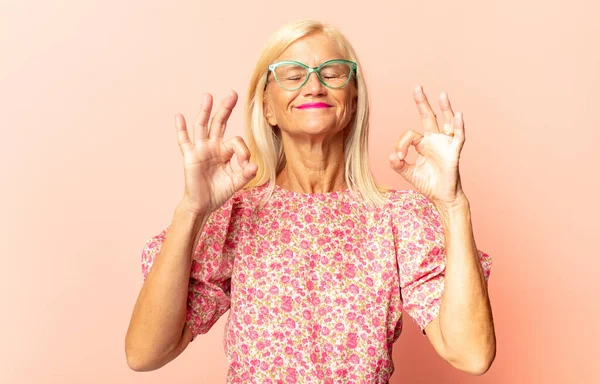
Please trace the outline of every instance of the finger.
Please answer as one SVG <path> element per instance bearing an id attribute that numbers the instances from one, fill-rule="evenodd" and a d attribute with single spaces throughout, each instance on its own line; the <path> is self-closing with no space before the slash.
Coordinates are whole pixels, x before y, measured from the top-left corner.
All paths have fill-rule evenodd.
<path id="1" fill-rule="evenodd" d="M 240 167 L 245 167 L 250 160 L 250 152 L 246 144 L 243 139 L 239 136 L 235 136 L 224 142 L 224 145 L 228 152 L 232 155 L 235 153 Z"/>
<path id="2" fill-rule="evenodd" d="M 188 147 L 192 145 L 187 131 L 185 119 L 184 119 L 183 115 L 179 114 L 175 114 L 175 123 L 178 143 L 182 151 Z"/>
<path id="3" fill-rule="evenodd" d="M 421 118 L 425 133 L 435 133 L 439 132 L 437 120 L 436 116 L 432 109 L 424 92 L 421 85 L 418 85 L 415 89 L 414 94 L 414 98 Z"/>
<path id="4" fill-rule="evenodd" d="M 402 134 L 397 143 L 395 148 L 398 156 L 400 160 L 404 160 L 408 152 L 410 145 L 414 145 L 416 147 L 422 141 L 423 135 L 417 132 L 412 130 L 408 130 Z"/>
<path id="5" fill-rule="evenodd" d="M 231 114 L 232 110 L 236 104 L 238 96 L 235 91 L 231 91 L 227 97 L 223 100 L 219 109 L 216 113 L 211 122 L 210 121 L 209 136 L 211 138 L 216 138 L 223 137 L 227 122 Z"/>
<path id="6" fill-rule="evenodd" d="M 412 174 L 414 171 L 414 164 L 409 164 L 405 159 L 400 159 L 397 153 L 393 153 L 389 155 L 390 164 L 391 168 L 404 177 L 407 181 L 411 181 Z"/>
<path id="7" fill-rule="evenodd" d="M 258 168 L 255 164 L 249 163 L 241 170 L 235 171 L 233 174 L 235 188 L 238 190 L 245 186 L 248 182 L 252 180 L 256 175 Z"/>
<path id="8" fill-rule="evenodd" d="M 453 132 L 454 120 L 454 116 L 448 96 L 446 92 L 442 92 L 440 96 L 440 105 L 442 112 L 444 116 L 444 120 L 445 122 L 442 129 L 442 132 Z"/>
<path id="9" fill-rule="evenodd" d="M 464 126 L 464 118 L 462 113 L 461 112 L 457 112 L 454 116 L 454 136 L 453 141 L 454 141 L 458 144 L 460 149 L 464 143 L 466 139 L 465 131 Z"/>
<path id="10" fill-rule="evenodd" d="M 193 141 L 197 140 L 206 139 L 208 136 L 208 124 L 212 108 L 213 100 L 211 93 L 205 93 L 203 97 L 203 101 L 194 126 L 194 134 Z"/>
<path id="11" fill-rule="evenodd" d="M 255 164 L 250 162 L 250 152 L 246 144 L 242 138 L 238 136 L 236 136 L 224 142 L 225 147 L 230 154 L 229 159 L 235 154 L 238 160 L 238 163 L 242 168 L 233 172 L 233 178 L 236 189 L 240 189 L 256 176 L 259 167 Z"/>

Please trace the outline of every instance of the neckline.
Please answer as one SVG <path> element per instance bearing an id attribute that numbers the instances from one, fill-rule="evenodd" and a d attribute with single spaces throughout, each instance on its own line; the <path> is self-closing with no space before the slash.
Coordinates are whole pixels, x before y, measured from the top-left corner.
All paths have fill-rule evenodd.
<path id="1" fill-rule="evenodd" d="M 308 197 L 327 196 L 341 195 L 350 194 L 351 190 L 348 188 L 342 190 L 327 192 L 298 192 L 287 189 L 282 187 L 275 183 L 275 189 L 280 191 L 283 193 L 292 194 L 298 196 Z"/>

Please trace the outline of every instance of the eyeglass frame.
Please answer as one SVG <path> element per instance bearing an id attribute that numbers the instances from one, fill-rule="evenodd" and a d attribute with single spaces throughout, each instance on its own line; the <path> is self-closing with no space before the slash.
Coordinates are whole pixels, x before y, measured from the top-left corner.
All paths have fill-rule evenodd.
<path id="1" fill-rule="evenodd" d="M 332 89 L 340 89 L 344 87 L 349 83 L 351 78 L 355 77 L 357 69 L 357 63 L 346 59 L 333 59 L 324 62 L 316 67 L 310 67 L 303 63 L 289 60 L 273 63 L 268 66 L 267 76 L 267 80 L 265 84 L 265 90 L 268 83 L 268 76 L 269 72 L 273 72 L 273 76 L 278 85 L 284 90 L 295 91 L 303 87 L 307 82 L 312 72 L 316 73 L 318 80 L 325 86 Z M 275 73 L 275 69 L 279 66 L 285 64 L 293 64 L 301 66 L 308 70 L 308 73 L 304 81 L 298 87 L 291 89 L 284 87 L 279 81 Z M 319 72 L 321 68 L 332 63 L 343 63 L 349 65 L 351 72 L 346 82 L 342 85 L 338 87 L 333 87 L 327 84 L 321 77 Z"/>

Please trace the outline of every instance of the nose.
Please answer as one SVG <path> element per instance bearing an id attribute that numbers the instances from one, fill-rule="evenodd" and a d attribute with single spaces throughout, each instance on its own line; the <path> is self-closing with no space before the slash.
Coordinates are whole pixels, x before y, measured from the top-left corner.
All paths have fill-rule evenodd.
<path id="1" fill-rule="evenodd" d="M 311 72 L 313 73 L 309 73 L 307 81 L 302 88 L 302 92 L 304 96 L 313 95 L 313 96 L 320 95 L 324 95 L 326 92 L 326 88 L 320 81 L 316 72 Z"/>

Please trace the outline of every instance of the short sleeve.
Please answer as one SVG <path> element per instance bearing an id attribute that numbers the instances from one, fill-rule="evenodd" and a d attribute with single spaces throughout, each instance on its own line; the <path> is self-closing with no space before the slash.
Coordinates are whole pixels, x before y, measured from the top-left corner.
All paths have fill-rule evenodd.
<path id="1" fill-rule="evenodd" d="M 229 230 L 233 212 L 233 199 L 229 199 L 225 204 L 210 215 L 202 230 L 192 261 L 188 290 L 186 322 L 192 334 L 192 341 L 200 334 L 206 333 L 230 307 L 230 298 L 231 276 L 233 265 L 233 245 L 230 240 Z M 142 253 L 142 273 L 145 280 L 155 259 L 158 254 L 167 235 L 171 223 L 166 228 L 147 242 Z"/>
<path id="2" fill-rule="evenodd" d="M 407 313 L 419 327 L 424 335 L 424 330 L 428 324 L 438 316 L 444 287 L 446 259 L 444 231 L 436 208 L 425 196 L 415 191 L 403 191 L 398 193 L 394 199 L 394 232 L 397 254 L 403 310 Z M 491 257 L 478 249 L 479 257 L 486 283 L 489 279 L 491 268 Z"/>

